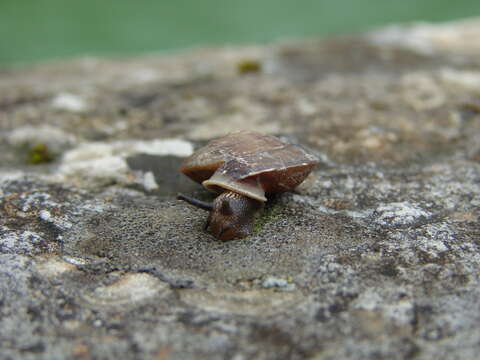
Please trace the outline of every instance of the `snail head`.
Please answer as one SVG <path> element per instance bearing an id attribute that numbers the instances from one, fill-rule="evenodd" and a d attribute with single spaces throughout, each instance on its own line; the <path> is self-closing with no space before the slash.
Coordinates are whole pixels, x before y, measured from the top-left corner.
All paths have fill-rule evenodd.
<path id="1" fill-rule="evenodd" d="M 199 208 L 210 211 L 205 227 L 217 238 L 224 241 L 236 238 L 242 238 L 247 236 L 251 233 L 255 214 L 262 206 L 261 202 L 231 191 L 225 191 L 215 198 L 212 204 L 204 202 L 181 195 L 177 195 L 177 199 L 183 200 Z"/>

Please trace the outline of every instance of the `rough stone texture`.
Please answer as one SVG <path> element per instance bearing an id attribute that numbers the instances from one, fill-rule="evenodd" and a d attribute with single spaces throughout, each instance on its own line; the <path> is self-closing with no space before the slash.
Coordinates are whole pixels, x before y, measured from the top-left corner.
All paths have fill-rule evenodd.
<path id="1" fill-rule="evenodd" d="M 117 61 L 87 59 L 0 71 L 0 162 L 0 342 L 2 359 L 379 359 L 476 359 L 480 350 L 480 86 L 480 19 L 457 23 L 388 28 L 359 36 L 287 43 L 266 47 L 207 49 L 166 56 Z M 250 238 L 221 243 L 202 231 L 205 213 L 173 199 L 178 190 L 209 200 L 210 195 L 187 179 L 179 179 L 178 164 L 195 147 L 229 131 L 245 128 L 275 134 L 306 146 L 323 161 L 318 168 L 296 192 L 271 199 Z"/>

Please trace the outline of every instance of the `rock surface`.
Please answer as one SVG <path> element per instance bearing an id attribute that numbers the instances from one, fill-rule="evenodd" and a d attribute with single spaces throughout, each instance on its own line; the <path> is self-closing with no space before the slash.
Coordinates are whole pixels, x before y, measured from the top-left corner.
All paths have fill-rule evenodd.
<path id="1" fill-rule="evenodd" d="M 480 20 L 445 24 L 393 27 L 358 36 L 287 43 L 264 47 L 207 49 L 166 56 L 124 60 L 83 59 L 0 71 L 0 164 L 0 342 L 2 359 L 370 359 L 476 359 L 480 350 L 480 84 Z M 173 199 L 180 190 L 209 200 L 209 194 L 178 174 L 179 161 L 207 140 L 237 129 L 253 129 L 303 144 L 321 159 L 321 165 L 295 192 L 272 199 L 257 223 L 255 233 L 249 238 L 220 243 L 201 230 L 207 215 Z"/>

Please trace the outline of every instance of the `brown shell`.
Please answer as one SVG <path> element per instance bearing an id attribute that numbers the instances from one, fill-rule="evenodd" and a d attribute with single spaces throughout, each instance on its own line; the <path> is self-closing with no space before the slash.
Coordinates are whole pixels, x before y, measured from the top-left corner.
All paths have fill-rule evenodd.
<path id="1" fill-rule="evenodd" d="M 265 194 L 283 192 L 292 190 L 302 182 L 318 162 L 317 158 L 309 154 L 299 146 L 284 143 L 274 136 L 264 135 L 249 131 L 233 133 L 212 141 L 202 148 L 198 150 L 184 161 L 181 170 L 184 174 L 203 185 L 209 190 L 216 192 L 221 192 L 227 189 L 261 201 L 266 201 Z"/>

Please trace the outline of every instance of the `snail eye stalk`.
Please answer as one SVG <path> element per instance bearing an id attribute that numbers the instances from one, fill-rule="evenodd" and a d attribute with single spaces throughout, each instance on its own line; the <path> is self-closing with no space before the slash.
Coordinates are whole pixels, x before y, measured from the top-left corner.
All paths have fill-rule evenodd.
<path id="1" fill-rule="evenodd" d="M 177 197 L 178 200 L 181 200 L 185 201 L 190 204 L 204 210 L 211 211 L 213 210 L 213 204 L 205 202 L 186 196 L 182 194 L 178 194 Z"/>

